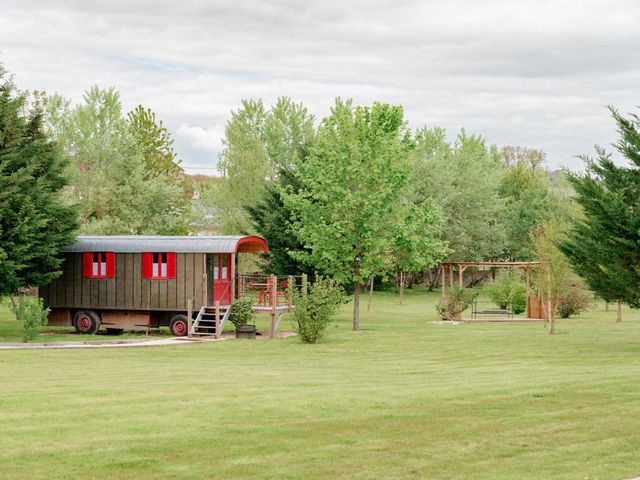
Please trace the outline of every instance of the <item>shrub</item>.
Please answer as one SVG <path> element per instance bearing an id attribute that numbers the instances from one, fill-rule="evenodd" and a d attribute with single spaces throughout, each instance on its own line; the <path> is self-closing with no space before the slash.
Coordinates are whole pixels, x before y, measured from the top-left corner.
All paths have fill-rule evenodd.
<path id="1" fill-rule="evenodd" d="M 443 305 L 440 301 L 436 306 L 436 309 L 443 319 L 451 321 L 457 320 L 461 320 L 462 312 L 466 310 L 470 306 L 477 296 L 478 292 L 473 292 L 468 289 L 461 289 L 458 287 L 451 287 L 446 292 L 446 304 Z"/>
<path id="2" fill-rule="evenodd" d="M 231 312 L 229 316 L 229 321 L 231 321 L 236 327 L 249 324 L 253 317 L 252 304 L 251 300 L 235 300 L 232 304 Z"/>
<path id="3" fill-rule="evenodd" d="M 510 307 L 514 314 L 520 314 L 526 310 L 526 287 L 519 274 L 512 275 L 511 273 L 503 271 L 498 276 L 496 280 L 488 284 L 484 289 L 492 301 L 501 309 L 507 309 Z"/>
<path id="4" fill-rule="evenodd" d="M 20 296 L 16 303 L 12 303 L 11 309 L 18 320 L 23 322 L 23 340 L 25 343 L 34 339 L 37 335 L 41 327 L 47 324 L 47 320 L 50 309 L 44 308 L 42 299 L 31 297 Z"/>
<path id="5" fill-rule="evenodd" d="M 327 328 L 333 319 L 340 304 L 344 303 L 346 297 L 343 289 L 339 283 L 328 277 L 317 276 L 315 283 L 311 284 L 306 295 L 298 289 L 293 291 L 294 311 L 294 317 L 301 340 L 306 343 L 315 344 L 324 337 Z"/>
<path id="6" fill-rule="evenodd" d="M 567 292 L 560 296 L 557 308 L 558 315 L 562 318 L 569 318 L 570 316 L 577 315 L 593 307 L 593 302 L 589 294 L 580 288 L 578 287 L 571 287 Z"/>

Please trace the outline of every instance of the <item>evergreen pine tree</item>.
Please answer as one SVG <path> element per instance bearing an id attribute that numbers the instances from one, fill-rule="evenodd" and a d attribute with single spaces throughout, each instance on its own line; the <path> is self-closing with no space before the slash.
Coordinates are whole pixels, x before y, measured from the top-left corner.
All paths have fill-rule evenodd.
<path id="1" fill-rule="evenodd" d="M 313 274 L 313 268 L 303 263 L 289 253 L 307 251 L 299 240 L 291 220 L 292 212 L 284 202 L 281 193 L 283 189 L 298 193 L 301 187 L 301 183 L 294 173 L 284 168 L 279 171 L 278 183 L 272 183 L 267 186 L 262 198 L 256 205 L 246 207 L 255 229 L 262 237 L 266 239 L 270 249 L 269 262 L 264 269 L 266 273 L 283 274 L 298 274 L 302 273 Z"/>
<path id="2" fill-rule="evenodd" d="M 611 159 L 611 155 L 601 148 L 596 146 L 597 159 L 583 157 L 587 164 L 587 172 L 583 174 L 569 174 L 568 178 L 576 192 L 576 201 L 582 206 L 584 214 L 582 218 L 575 219 L 572 232 L 560 246 L 571 262 L 575 270 L 596 294 L 608 302 L 621 301 L 635 308 L 640 306 L 640 117 L 634 114 L 626 118 L 610 107 L 612 115 L 618 126 L 619 140 L 614 146 L 630 162 L 630 166 L 618 166 Z"/>
<path id="3" fill-rule="evenodd" d="M 11 294 L 21 287 L 42 285 L 59 275 L 61 260 L 58 254 L 63 246 L 73 242 L 73 236 L 77 226 L 75 209 L 64 205 L 59 194 L 67 182 L 64 175 L 65 163 L 55 143 L 49 139 L 43 128 L 42 113 L 39 106 L 29 106 L 27 95 L 18 91 L 4 69 L 0 68 L 0 296 Z"/>

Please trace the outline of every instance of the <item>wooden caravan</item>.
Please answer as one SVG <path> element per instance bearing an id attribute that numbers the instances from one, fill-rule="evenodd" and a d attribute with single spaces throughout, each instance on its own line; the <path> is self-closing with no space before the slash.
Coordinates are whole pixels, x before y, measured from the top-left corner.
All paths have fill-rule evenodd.
<path id="1" fill-rule="evenodd" d="M 191 323 L 188 318 L 192 312 L 198 312 L 199 317 L 213 315 L 214 305 L 218 305 L 215 324 L 219 327 L 218 316 L 228 317 L 229 305 L 237 297 L 238 255 L 246 252 L 257 253 L 269 253 L 265 239 L 254 236 L 94 236 L 77 238 L 77 243 L 63 249 L 62 275 L 47 285 L 40 288 L 39 294 L 50 309 L 49 325 L 74 326 L 79 333 L 94 333 L 102 326 L 115 333 L 125 330 L 139 330 L 168 325 L 173 334 L 178 336 L 187 335 Z"/>

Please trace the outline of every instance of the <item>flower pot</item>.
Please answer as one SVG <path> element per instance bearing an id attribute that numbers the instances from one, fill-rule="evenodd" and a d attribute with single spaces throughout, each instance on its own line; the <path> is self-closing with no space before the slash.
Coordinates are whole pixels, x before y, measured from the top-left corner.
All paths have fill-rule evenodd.
<path id="1" fill-rule="evenodd" d="M 256 325 L 237 325 L 236 328 L 236 338 L 255 339 L 256 335 Z"/>

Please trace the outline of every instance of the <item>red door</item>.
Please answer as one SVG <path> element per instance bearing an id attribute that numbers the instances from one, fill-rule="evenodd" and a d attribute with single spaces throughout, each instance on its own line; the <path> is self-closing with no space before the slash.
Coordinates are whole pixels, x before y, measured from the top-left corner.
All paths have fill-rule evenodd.
<path id="1" fill-rule="evenodd" d="M 231 277 L 231 254 L 216 254 L 212 256 L 213 276 L 213 282 L 214 302 L 218 301 L 223 305 L 231 304 L 231 293 L 233 279 Z"/>

